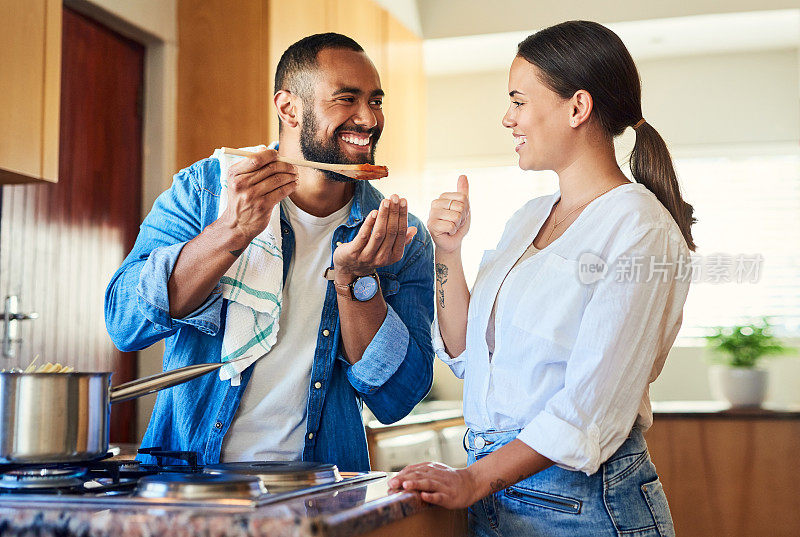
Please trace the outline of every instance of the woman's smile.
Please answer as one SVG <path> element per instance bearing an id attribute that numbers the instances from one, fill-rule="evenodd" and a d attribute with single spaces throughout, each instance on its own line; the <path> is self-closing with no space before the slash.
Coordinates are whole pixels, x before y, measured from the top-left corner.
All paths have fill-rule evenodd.
<path id="1" fill-rule="evenodd" d="M 515 151 L 519 152 L 522 147 L 526 144 L 527 140 L 527 139 L 525 135 L 517 134 L 513 134 L 514 138 L 516 144 Z"/>

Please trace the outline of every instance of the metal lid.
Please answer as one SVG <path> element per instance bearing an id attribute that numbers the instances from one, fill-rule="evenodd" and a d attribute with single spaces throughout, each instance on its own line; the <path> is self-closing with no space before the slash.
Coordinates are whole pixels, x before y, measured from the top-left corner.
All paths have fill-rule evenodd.
<path id="1" fill-rule="evenodd" d="M 143 477 L 139 480 L 136 495 L 140 497 L 149 498 L 190 500 L 209 499 L 251 499 L 256 498 L 267 492 L 261 480 L 256 477 L 243 475 L 182 474 L 162 474 Z"/>
<path id="2" fill-rule="evenodd" d="M 306 461 L 255 461 L 227 463 L 205 466 L 204 473 L 215 475 L 244 475 L 255 476 L 261 479 L 266 486 L 268 491 L 273 492 L 280 490 L 293 489 L 337 482 L 343 480 L 336 465 Z"/>

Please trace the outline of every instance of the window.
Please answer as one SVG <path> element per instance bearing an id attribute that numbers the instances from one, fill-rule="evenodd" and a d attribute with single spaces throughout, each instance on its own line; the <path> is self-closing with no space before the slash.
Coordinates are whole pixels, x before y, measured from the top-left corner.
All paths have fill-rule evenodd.
<path id="1" fill-rule="evenodd" d="M 686 305 L 677 345 L 696 345 L 709 328 L 770 316 L 781 336 L 800 337 L 800 154 L 776 152 L 744 155 L 688 156 L 674 159 L 685 200 L 694 206 L 698 222 L 692 229 L 698 250 L 695 254 L 696 272 Z M 462 172 L 469 177 L 472 208 L 472 228 L 463 245 L 464 267 L 468 283 L 473 283 L 483 251 L 496 245 L 507 221 L 516 210 L 533 197 L 552 194 L 558 187 L 557 176 L 551 172 L 524 172 L 514 165 L 455 170 L 428 170 L 425 175 L 422 205 L 429 209 L 430 201 L 442 192 L 455 190 L 456 179 Z M 745 262 L 745 273 L 736 273 Z"/>

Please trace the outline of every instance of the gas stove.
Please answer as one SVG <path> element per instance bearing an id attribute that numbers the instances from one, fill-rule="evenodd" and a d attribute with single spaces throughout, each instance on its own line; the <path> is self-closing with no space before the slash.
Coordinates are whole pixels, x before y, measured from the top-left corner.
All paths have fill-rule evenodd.
<path id="1" fill-rule="evenodd" d="M 197 507 L 217 509 L 250 509 L 305 495 L 328 491 L 385 477 L 383 472 L 340 472 L 335 465 L 302 461 L 260 461 L 229 463 L 204 466 L 197 464 L 197 453 L 165 451 L 155 447 L 137 450 L 156 458 L 156 464 L 143 464 L 135 460 L 96 460 L 83 463 L 55 464 L 0 464 L 0 506 L 15 503 L 48 503 L 110 506 L 134 506 Z M 163 464 L 164 458 L 183 460 L 186 464 Z"/>

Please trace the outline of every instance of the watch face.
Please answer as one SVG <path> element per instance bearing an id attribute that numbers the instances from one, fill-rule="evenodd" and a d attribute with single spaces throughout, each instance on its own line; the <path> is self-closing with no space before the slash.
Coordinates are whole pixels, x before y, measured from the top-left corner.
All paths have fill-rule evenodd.
<path id="1" fill-rule="evenodd" d="M 353 284 L 353 294 L 356 299 L 360 301 L 366 301 L 374 297 L 378 289 L 378 284 L 375 278 L 371 276 L 365 276 L 357 279 Z"/>

